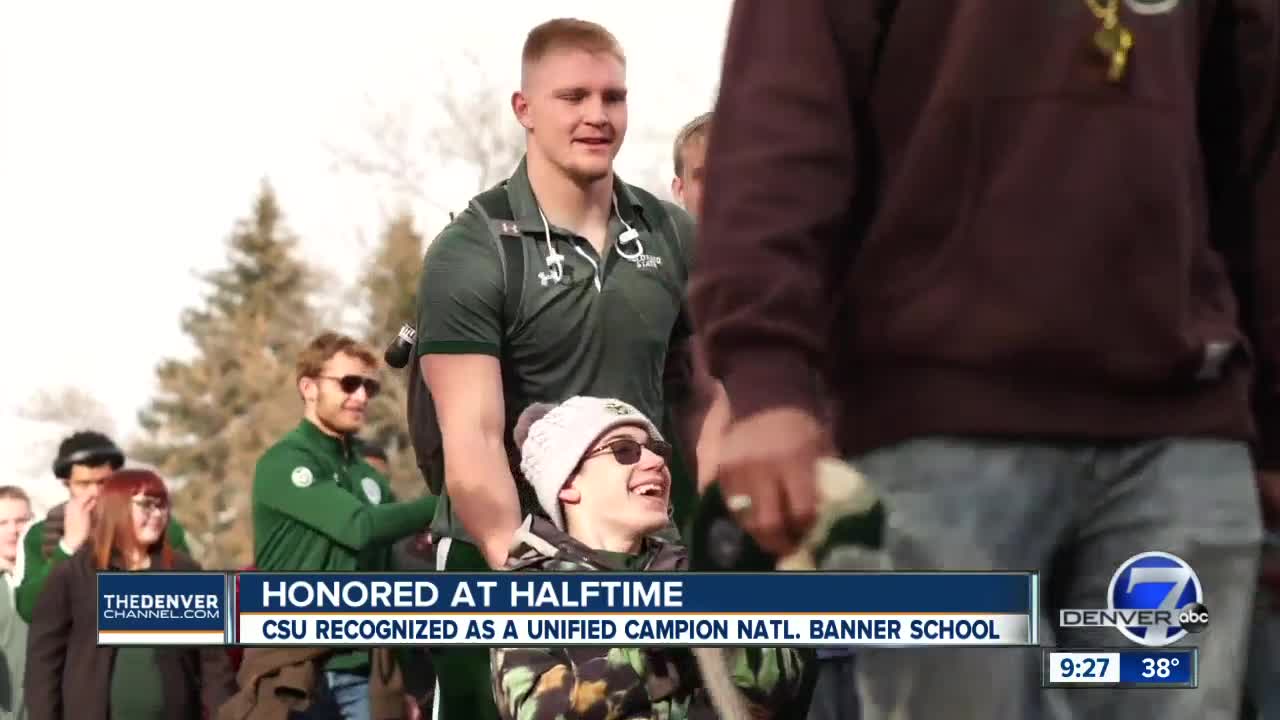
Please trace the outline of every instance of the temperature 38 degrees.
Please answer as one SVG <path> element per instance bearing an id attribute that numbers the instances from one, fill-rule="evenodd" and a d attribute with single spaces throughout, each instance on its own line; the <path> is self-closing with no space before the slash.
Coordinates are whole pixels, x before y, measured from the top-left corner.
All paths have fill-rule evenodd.
<path id="1" fill-rule="evenodd" d="M 1142 660 L 1142 677 L 1149 679 L 1167 679 L 1171 677 L 1175 669 L 1180 665 L 1181 661 L 1179 657 L 1163 657 L 1159 658 L 1149 657 L 1144 657 Z"/>
<path id="2" fill-rule="evenodd" d="M 1194 687 L 1196 682 L 1197 654 L 1195 648 L 1184 648 L 1175 650 L 1144 651 L 1140 650 L 1122 650 L 1120 660 L 1120 684 L 1136 687 L 1148 686 L 1175 687 Z"/>

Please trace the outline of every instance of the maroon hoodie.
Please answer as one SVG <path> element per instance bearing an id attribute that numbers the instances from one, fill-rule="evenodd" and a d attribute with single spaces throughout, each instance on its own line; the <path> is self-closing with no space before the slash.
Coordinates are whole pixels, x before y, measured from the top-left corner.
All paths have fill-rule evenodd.
<path id="1" fill-rule="evenodd" d="M 823 370 L 839 407 L 838 436 L 844 450 L 856 453 L 930 433 L 1082 440 L 1131 440 L 1178 435 L 1250 439 L 1260 418 L 1267 467 L 1280 468 L 1276 371 L 1280 368 L 1280 183 L 1275 146 L 1280 63 L 1277 0 L 1119 0 L 1121 21 L 1133 32 L 1134 45 L 1122 83 L 1108 82 L 1106 62 L 1090 41 L 1100 25 L 1083 0 L 785 0 L 737 0 L 730 25 L 721 90 L 709 146 L 707 192 L 691 297 L 714 374 L 724 381 L 736 416 L 785 405 L 816 408 L 814 373 Z M 876 5 L 898 5 L 887 27 L 876 22 Z M 876 43 L 883 38 L 880 65 L 873 73 Z"/>

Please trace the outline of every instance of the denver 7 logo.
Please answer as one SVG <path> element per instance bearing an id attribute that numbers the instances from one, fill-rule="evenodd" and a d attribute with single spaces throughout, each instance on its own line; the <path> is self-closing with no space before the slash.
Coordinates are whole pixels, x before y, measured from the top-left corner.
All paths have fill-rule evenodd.
<path id="1" fill-rule="evenodd" d="M 1203 610 L 1203 590 L 1196 572 L 1179 557 L 1163 552 L 1147 552 L 1133 556 L 1120 566 L 1112 578 L 1108 593 L 1108 607 L 1126 619 L 1116 623 L 1116 628 L 1130 640 L 1141 645 L 1156 647 L 1172 644 L 1182 638 L 1189 629 L 1181 620 L 1182 611 L 1194 605 L 1196 610 Z M 1207 625 L 1207 609 L 1203 620 Z"/>

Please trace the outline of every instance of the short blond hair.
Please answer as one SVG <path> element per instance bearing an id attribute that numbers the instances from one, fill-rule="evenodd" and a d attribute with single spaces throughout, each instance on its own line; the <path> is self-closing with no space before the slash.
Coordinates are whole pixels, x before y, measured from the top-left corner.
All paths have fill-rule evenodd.
<path id="1" fill-rule="evenodd" d="M 15 485 L 0 486 L 0 500 L 19 500 L 31 505 L 30 497 L 23 488 Z"/>
<path id="2" fill-rule="evenodd" d="M 684 169 L 684 150 L 690 143 L 708 136 L 713 113 L 707 112 L 690 121 L 680 129 L 673 143 L 673 162 L 676 177 L 682 177 Z"/>
<path id="3" fill-rule="evenodd" d="M 378 360 L 373 351 L 366 345 L 348 336 L 330 331 L 321 334 L 312 340 L 299 355 L 296 367 L 296 381 L 306 378 L 315 378 L 319 376 L 327 362 L 337 354 L 343 353 L 357 358 L 371 367 L 377 368 Z"/>
<path id="4" fill-rule="evenodd" d="M 557 18 L 542 23 L 532 29 L 527 35 L 522 52 L 522 79 L 530 66 L 540 61 L 551 52 L 563 49 L 574 49 L 592 53 L 608 53 L 614 55 L 625 67 L 626 59 L 622 47 L 614 35 L 601 25 L 593 22 L 570 18 Z"/>

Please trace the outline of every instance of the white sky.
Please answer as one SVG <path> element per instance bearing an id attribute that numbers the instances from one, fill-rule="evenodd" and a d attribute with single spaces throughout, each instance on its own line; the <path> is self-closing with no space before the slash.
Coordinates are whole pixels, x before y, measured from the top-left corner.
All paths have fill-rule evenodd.
<path id="1" fill-rule="evenodd" d="M 495 98 L 494 112 L 505 112 L 506 95 L 517 80 L 519 49 L 530 26 L 554 16 L 570 16 L 602 22 L 618 36 L 628 54 L 632 133 L 618 163 L 624 178 L 650 168 L 680 124 L 711 106 L 731 0 L 650 0 L 639 2 L 482 0 L 466 3 L 409 1 L 176 3 L 154 1 L 68 2 L 0 3 L 0 240 L 7 256 L 7 276 L 0 286 L 6 338 L 0 373 L 7 382 L 0 400 L 0 482 L 53 483 L 52 476 L 30 477 L 31 448 L 63 430 L 18 421 L 15 410 L 39 388 L 77 384 L 109 406 L 123 442 L 136 428 L 135 415 L 151 393 L 154 365 L 163 358 L 188 351 L 178 324 L 179 312 L 201 297 L 192 272 L 219 266 L 233 222 L 247 213 L 261 178 L 270 178 L 305 252 L 349 283 L 365 251 L 357 238 L 376 236 L 391 200 L 369 180 L 336 170 L 330 148 L 362 145 L 372 113 L 406 109 L 417 127 L 431 123 L 431 101 L 463 49 L 474 50 L 504 94 Z M 439 200 L 460 209 L 472 192 L 465 183 L 439 181 Z M 439 217 L 426 217 L 419 227 L 429 237 L 439 229 Z M 663 142 L 639 142 L 643 133 Z"/>

